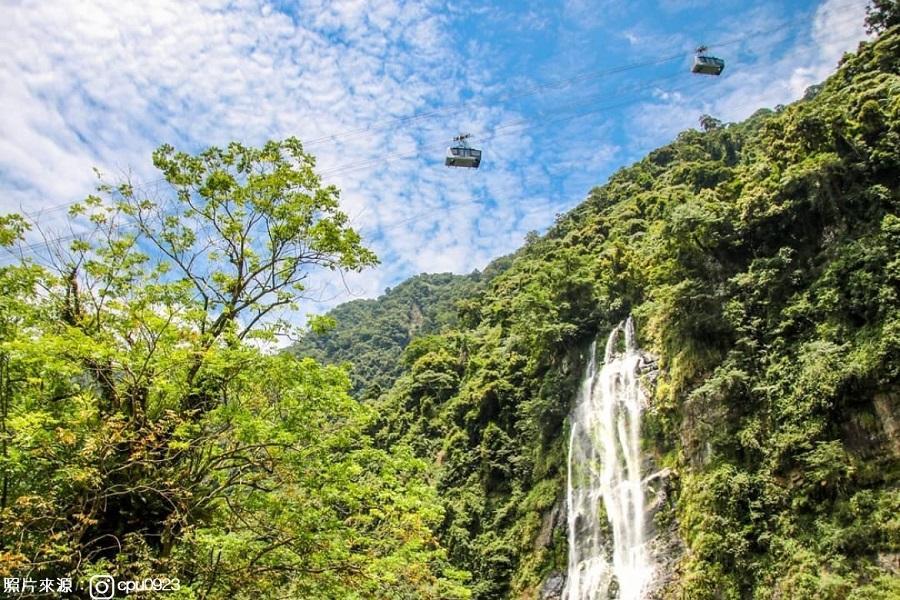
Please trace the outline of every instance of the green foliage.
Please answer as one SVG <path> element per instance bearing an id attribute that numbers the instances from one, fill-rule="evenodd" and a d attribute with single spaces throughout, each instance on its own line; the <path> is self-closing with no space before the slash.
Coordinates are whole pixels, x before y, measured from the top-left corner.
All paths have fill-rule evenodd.
<path id="1" fill-rule="evenodd" d="M 565 539 L 551 519 L 565 478 L 565 421 L 589 340 L 631 312 L 637 317 L 642 346 L 659 357 L 661 370 L 645 434 L 647 449 L 678 472 L 673 515 L 688 547 L 669 595 L 690 598 L 836 598 L 889 597 L 897 588 L 878 556 L 895 556 L 900 542 L 894 512 L 898 476 L 896 429 L 883 421 L 899 411 L 900 245 L 900 151 L 900 34 L 890 29 L 844 61 L 839 71 L 795 105 L 759 111 L 742 124 L 726 124 L 704 117 L 703 132 L 685 131 L 676 141 L 617 174 L 541 237 L 532 235 L 501 271 L 486 281 L 474 300 L 460 302 L 460 319 L 439 334 L 412 340 L 396 385 L 378 399 L 374 432 L 381 445 L 406 444 L 428 461 L 447 515 L 438 531 L 453 563 L 472 572 L 475 598 L 535 598 L 542 576 L 565 565 Z"/>
<path id="2" fill-rule="evenodd" d="M 869 0 L 866 9 L 866 26 L 869 33 L 879 33 L 889 28 L 900 25 L 900 7 L 897 0 Z"/>
<path id="3" fill-rule="evenodd" d="M 282 354 L 265 354 L 254 341 L 286 332 L 287 324 L 269 318 L 275 308 L 293 306 L 313 268 L 358 269 L 376 262 L 338 207 L 336 189 L 321 186 L 311 159 L 294 139 L 255 149 L 236 144 L 191 156 L 163 146 L 153 157 L 171 186 L 172 196 L 153 200 L 138 197 L 130 185 L 106 186 L 72 211 L 73 217 L 86 220 L 92 228 L 49 268 L 25 263 L 0 269 L 0 574 L 9 577 L 72 577 L 81 581 L 98 572 L 136 580 L 156 574 L 180 579 L 184 598 L 468 598 L 465 571 L 451 567 L 433 532 L 443 520 L 443 509 L 425 475 L 426 464 L 401 445 L 379 450 L 366 433 L 374 414 L 348 394 L 349 380 L 344 369 Z M 0 242 L 7 245 L 21 238 L 25 222 L 12 215 L 0 221 Z"/>
<path id="4" fill-rule="evenodd" d="M 0 246 L 6 247 L 11 246 L 16 242 L 21 240 L 23 234 L 28 228 L 28 224 L 20 215 L 14 214 L 0 215 Z"/>
<path id="5" fill-rule="evenodd" d="M 358 269 L 376 262 L 337 207 L 337 190 L 321 186 L 300 143 L 293 139 L 254 150 L 237 144 L 191 156 L 163 146 L 154 157 L 175 193 L 163 203 L 137 198 L 129 185 L 101 188 L 115 203 L 92 197 L 73 211 L 94 225 L 57 274 L 27 263 L 0 269 L 0 374 L 3 487 L 0 572 L 174 573 L 188 583 L 185 597 L 422 598 L 536 598 L 542 578 L 566 565 L 562 490 L 566 475 L 566 418 L 591 340 L 630 313 L 637 318 L 641 346 L 660 359 L 643 445 L 657 463 L 673 469 L 670 507 L 658 524 L 677 526 L 686 546 L 666 595 L 673 598 L 894 598 L 900 590 L 890 563 L 900 552 L 900 428 L 900 216 L 900 32 L 890 26 L 889 4 L 875 3 L 869 25 L 886 31 L 844 59 L 838 73 L 791 106 L 759 111 L 741 124 L 722 124 L 711 118 L 593 190 L 586 202 L 481 274 L 419 276 L 373 301 L 352 302 L 309 324 L 315 330 L 287 355 L 266 355 L 250 342 L 287 331 L 269 312 L 294 303 L 310 268 Z M 7 216 L 0 223 L 0 244 L 14 244 L 24 233 L 24 221 Z M 138 222 L 136 235 L 117 225 L 125 218 Z"/>
<path id="6" fill-rule="evenodd" d="M 305 336 L 289 350 L 299 356 L 310 356 L 330 364 L 349 364 L 354 395 L 361 398 L 373 398 L 387 390 L 402 371 L 403 364 L 401 358 L 404 349 L 416 337 L 437 333 L 458 323 L 456 303 L 475 294 L 481 285 L 483 275 L 477 271 L 466 277 L 449 274 L 419 275 L 406 281 L 374 300 L 356 300 L 341 305 L 329 312 L 326 318 L 334 322 L 334 327 Z"/>

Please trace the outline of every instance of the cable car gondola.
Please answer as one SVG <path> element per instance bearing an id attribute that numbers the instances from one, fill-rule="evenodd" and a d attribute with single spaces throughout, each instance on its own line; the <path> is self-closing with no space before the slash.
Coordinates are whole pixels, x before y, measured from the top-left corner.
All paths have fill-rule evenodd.
<path id="1" fill-rule="evenodd" d="M 721 74 L 725 66 L 725 60 L 704 54 L 709 49 L 705 46 L 702 46 L 697 49 L 692 68 L 692 73 L 717 76 Z"/>
<path id="2" fill-rule="evenodd" d="M 455 145 L 448 147 L 444 165 L 452 167 L 479 168 L 483 151 L 470 147 L 466 140 L 471 136 L 468 134 L 462 134 L 454 137 Z"/>

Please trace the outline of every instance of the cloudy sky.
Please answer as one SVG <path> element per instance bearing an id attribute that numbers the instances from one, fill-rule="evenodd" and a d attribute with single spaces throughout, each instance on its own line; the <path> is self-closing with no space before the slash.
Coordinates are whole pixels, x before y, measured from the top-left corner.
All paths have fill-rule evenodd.
<path id="1" fill-rule="evenodd" d="M 695 123 L 702 112 L 727 120 L 740 120 L 758 109 L 792 101 L 834 69 L 840 56 L 863 39 L 864 0 L 763 1 L 725 0 L 596 0 L 476 2 L 433 0 L 231 0 L 143 0 L 0 0 L 0 212 L 23 211 L 36 215 L 48 229 L 60 226 L 67 205 L 93 190 L 95 166 L 112 182 L 127 172 L 139 184 L 159 179 L 150 164 L 150 152 L 163 142 L 191 151 L 236 140 L 257 145 L 268 139 L 298 136 L 317 157 L 324 180 L 342 188 L 343 206 L 383 264 L 344 282 L 325 280 L 315 310 L 355 297 L 373 296 L 413 274 L 424 272 L 468 272 L 519 246 L 528 230 L 542 230 L 611 174 Z M 478 171 L 445 168 L 441 162 L 449 139 L 465 130 L 484 151 L 484 163 Z M 720 78 L 690 75 L 690 51 L 702 42 L 728 63 Z"/>

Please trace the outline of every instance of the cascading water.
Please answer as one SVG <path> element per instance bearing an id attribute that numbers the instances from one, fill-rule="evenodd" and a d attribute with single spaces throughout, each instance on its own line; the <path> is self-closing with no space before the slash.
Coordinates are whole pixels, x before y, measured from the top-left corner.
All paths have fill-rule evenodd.
<path id="1" fill-rule="evenodd" d="M 645 532 L 644 493 L 641 476 L 640 429 L 643 396 L 637 379 L 641 358 L 635 345 L 633 322 L 630 318 L 612 331 L 607 342 L 603 363 L 598 372 L 596 361 L 596 343 L 592 344 L 587 368 L 572 416 L 569 446 L 567 492 L 569 550 L 568 572 L 563 600 L 605 600 L 609 598 L 624 600 L 641 600 L 653 578 L 654 568 L 646 547 Z M 618 339 L 624 333 L 624 351 L 617 352 Z"/>

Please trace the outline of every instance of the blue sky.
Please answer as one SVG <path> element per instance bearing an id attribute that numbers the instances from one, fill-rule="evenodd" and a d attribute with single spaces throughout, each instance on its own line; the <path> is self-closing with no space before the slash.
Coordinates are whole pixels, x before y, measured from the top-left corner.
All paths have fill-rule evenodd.
<path id="1" fill-rule="evenodd" d="M 518 247 L 527 231 L 544 229 L 612 173 L 696 124 L 700 113 L 738 121 L 760 108 L 789 102 L 833 71 L 840 56 L 863 39 L 864 0 L 839 0 L 742 2 L 734 0 L 568 0 L 560 2 L 453 2 L 421 0 L 270 2 L 258 0 L 122 2 L 118 0 L 4 1 L 0 34 L 0 212 L 23 210 L 36 214 L 47 231 L 63 231 L 65 211 L 53 208 L 79 199 L 92 190 L 95 166 L 112 182 L 127 173 L 140 184 L 158 179 L 149 163 L 150 151 L 164 141 L 189 151 L 235 139 L 252 144 L 293 135 L 307 141 L 326 181 L 340 186 L 345 210 L 383 261 L 381 266 L 346 280 L 319 277 L 306 308 L 315 311 L 352 298 L 376 295 L 417 272 L 468 272 Z M 467 131 L 484 151 L 484 165 L 477 171 L 446 169 L 441 160 L 450 136 Z M 689 74 L 690 51 L 704 42 L 729 65 L 720 79 Z"/>

